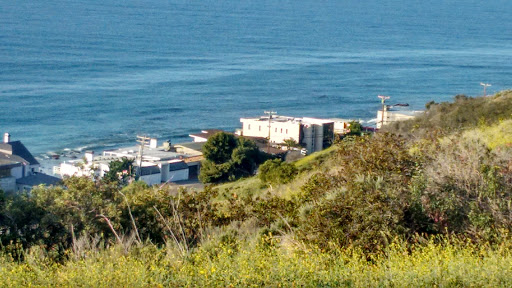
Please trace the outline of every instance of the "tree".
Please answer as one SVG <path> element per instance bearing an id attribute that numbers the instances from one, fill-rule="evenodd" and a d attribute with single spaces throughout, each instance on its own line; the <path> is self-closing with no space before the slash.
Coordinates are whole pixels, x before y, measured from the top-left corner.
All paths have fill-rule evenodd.
<path id="1" fill-rule="evenodd" d="M 117 160 L 109 163 L 109 171 L 104 175 L 103 180 L 107 183 L 116 183 L 119 185 L 126 185 L 134 174 L 133 164 L 133 160 L 126 158 L 122 158 L 121 162 Z"/>
<path id="2" fill-rule="evenodd" d="M 238 139 L 238 146 L 233 151 L 231 157 L 231 161 L 234 169 L 232 178 L 237 178 L 252 175 L 258 164 L 261 163 L 261 154 L 258 148 L 254 142 L 242 137 Z"/>
<path id="3" fill-rule="evenodd" d="M 285 138 L 284 143 L 289 151 L 290 150 L 292 149 L 290 148 L 298 147 L 299 145 L 294 139 L 290 138 L 291 139 L 286 139 Z"/>
<path id="4" fill-rule="evenodd" d="M 203 154 L 205 158 L 202 164 L 199 180 L 204 183 L 214 183 L 236 179 L 247 176 L 252 175 L 257 166 L 262 162 L 263 158 L 262 154 L 254 142 L 245 138 L 241 137 L 237 139 L 234 135 L 223 132 L 219 132 L 210 138 L 203 147 Z"/>
<path id="5" fill-rule="evenodd" d="M 238 145 L 237 140 L 233 134 L 229 134 L 224 132 L 219 132 L 214 135 L 207 140 L 202 149 L 205 159 L 212 162 L 216 164 L 221 164 L 227 162 L 231 159 L 232 152 Z"/>
<path id="6" fill-rule="evenodd" d="M 362 133 L 362 125 L 357 121 L 351 121 L 352 122 L 349 122 L 350 133 L 349 131 L 348 135 L 355 135 L 360 136 Z"/>
<path id="7" fill-rule="evenodd" d="M 228 162 L 220 164 L 216 164 L 212 161 L 204 160 L 201 164 L 201 168 L 200 173 L 198 177 L 202 183 L 214 183 L 223 182 L 229 180 L 229 176 L 232 175 L 232 168 L 233 166 L 231 162 Z"/>

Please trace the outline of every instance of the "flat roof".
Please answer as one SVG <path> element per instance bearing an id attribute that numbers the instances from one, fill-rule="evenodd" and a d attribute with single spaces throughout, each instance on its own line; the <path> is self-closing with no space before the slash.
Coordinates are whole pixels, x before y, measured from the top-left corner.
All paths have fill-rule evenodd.
<path id="1" fill-rule="evenodd" d="M 200 131 L 202 132 L 198 133 L 189 134 L 190 137 L 199 137 L 208 139 L 210 137 L 214 135 L 219 132 L 222 132 L 229 133 L 219 129 L 208 129 L 206 130 L 202 130 Z"/>
<path id="2" fill-rule="evenodd" d="M 295 117 L 278 115 L 274 115 L 273 117 L 272 115 L 271 123 L 281 123 L 288 122 L 300 124 L 321 124 L 332 123 L 335 121 L 331 119 L 324 119 L 308 117 Z M 243 120 L 250 120 L 255 121 L 268 122 L 270 117 L 266 116 L 259 116 L 261 117 L 247 118 L 240 118 L 241 123 L 245 121 Z"/>
<path id="3" fill-rule="evenodd" d="M 162 147 L 152 148 L 145 146 L 143 152 L 143 159 L 145 160 L 158 161 L 176 159 L 182 157 L 186 157 L 186 155 L 184 154 L 168 151 L 164 151 L 166 150 Z M 138 154 L 139 146 L 133 146 L 112 150 L 105 150 L 103 153 L 104 156 L 108 156 L 107 153 L 112 153 L 118 156 L 122 157 L 135 158 Z"/>
<path id="4" fill-rule="evenodd" d="M 199 151 L 197 152 L 202 152 L 202 148 L 206 142 L 188 142 L 186 143 L 180 143 L 173 145 L 176 147 L 184 147 L 189 149 Z"/>

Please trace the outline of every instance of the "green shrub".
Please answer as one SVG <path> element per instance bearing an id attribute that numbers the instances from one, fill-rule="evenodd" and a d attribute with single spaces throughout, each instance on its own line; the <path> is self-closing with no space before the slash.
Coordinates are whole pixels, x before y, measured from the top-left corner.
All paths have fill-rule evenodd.
<path id="1" fill-rule="evenodd" d="M 259 168 L 259 177 L 262 182 L 275 185 L 278 184 L 284 184 L 288 183 L 293 180 L 297 173 L 297 169 L 294 164 L 281 161 L 280 159 L 275 159 L 271 160 L 268 160 L 262 164 Z"/>
<path id="2" fill-rule="evenodd" d="M 199 180 L 204 183 L 216 183 L 228 181 L 233 181 L 242 177 L 251 176 L 258 165 L 262 162 L 265 157 L 253 141 L 247 139 L 242 137 L 237 138 L 232 134 L 220 132 L 209 138 L 203 147 L 203 154 L 205 158 L 202 162 L 201 172 L 200 170 Z"/>

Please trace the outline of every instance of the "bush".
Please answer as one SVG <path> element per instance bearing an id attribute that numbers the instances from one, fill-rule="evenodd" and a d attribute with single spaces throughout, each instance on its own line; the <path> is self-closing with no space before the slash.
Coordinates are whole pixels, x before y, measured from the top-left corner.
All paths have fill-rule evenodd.
<path id="1" fill-rule="evenodd" d="M 302 186 L 298 201 L 302 205 L 297 232 L 301 238 L 326 248 L 331 244 L 339 246 L 355 245 L 362 248 L 366 251 L 378 251 L 387 245 L 392 238 L 398 235 L 409 235 L 419 231 L 411 230 L 424 226 L 410 224 L 424 219 L 417 213 L 409 213 L 410 205 L 416 201 L 410 190 L 413 179 L 418 173 L 417 159 L 409 153 L 407 143 L 399 137 L 389 134 L 381 134 L 374 137 L 359 137 L 341 144 L 336 157 L 337 162 L 335 170 L 328 174 L 324 173 L 316 173 Z"/>
<path id="2" fill-rule="evenodd" d="M 294 164 L 288 163 L 283 161 L 279 159 L 274 159 L 272 160 L 268 160 L 262 164 L 259 168 L 259 177 L 262 182 L 273 185 L 280 184 L 284 184 L 288 183 L 293 180 L 297 173 L 297 169 Z"/>
<path id="3" fill-rule="evenodd" d="M 482 238 L 488 241 L 497 238 L 502 229 L 509 229 L 512 225 L 512 209 L 509 204 L 512 200 L 512 193 L 510 185 L 512 179 L 507 162 L 503 162 L 483 144 L 476 140 L 456 136 L 444 140 L 437 153 L 432 156 L 432 160 L 425 165 L 425 186 L 422 197 L 422 205 L 429 216 L 435 223 L 435 227 L 439 232 L 460 233 L 475 238 Z"/>

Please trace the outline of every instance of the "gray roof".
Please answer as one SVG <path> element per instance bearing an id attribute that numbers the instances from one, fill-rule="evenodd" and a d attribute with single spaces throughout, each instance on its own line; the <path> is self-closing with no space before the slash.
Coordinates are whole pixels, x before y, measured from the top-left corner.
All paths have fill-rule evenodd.
<path id="1" fill-rule="evenodd" d="M 20 166 L 22 165 L 22 163 L 15 161 L 14 161 L 10 159 L 6 159 L 1 156 L 3 156 L 1 152 L 0 155 L 0 169 L 8 169 Z"/>
<path id="2" fill-rule="evenodd" d="M 15 180 L 17 184 L 25 185 L 30 186 L 36 186 L 42 184 L 49 186 L 50 185 L 57 185 L 60 181 L 61 183 L 61 179 L 45 174 L 41 173 L 37 173 L 32 175 Z"/>
<path id="3" fill-rule="evenodd" d="M 175 147 L 179 147 L 180 146 L 190 149 L 195 150 L 199 152 L 202 152 L 202 148 L 206 142 L 190 142 L 186 143 L 183 143 L 175 144 Z"/>
<path id="4" fill-rule="evenodd" d="M 24 163 L 32 165 L 38 165 L 39 163 L 28 150 L 20 141 L 12 141 L 7 143 L 0 143 L 0 159 L 14 160 L 15 161 Z"/>
<path id="5" fill-rule="evenodd" d="M 173 163 L 169 163 L 169 171 L 175 171 L 187 169 L 189 168 L 187 164 L 184 162 L 177 162 Z"/>

